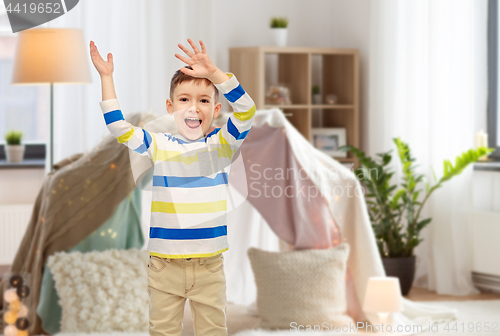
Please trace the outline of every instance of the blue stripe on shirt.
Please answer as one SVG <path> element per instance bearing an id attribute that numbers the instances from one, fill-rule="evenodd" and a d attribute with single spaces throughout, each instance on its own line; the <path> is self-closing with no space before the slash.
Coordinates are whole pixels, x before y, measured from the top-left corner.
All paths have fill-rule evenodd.
<path id="1" fill-rule="evenodd" d="M 120 120 L 124 120 L 123 114 L 122 114 L 121 110 L 113 110 L 115 111 L 111 111 L 104 114 L 104 118 L 107 126 L 109 124 Z"/>
<path id="2" fill-rule="evenodd" d="M 249 131 L 250 130 L 245 131 L 241 133 L 238 130 L 231 120 L 231 118 L 230 118 L 227 123 L 227 127 L 228 131 L 236 140 L 243 139 L 246 137 Z"/>
<path id="3" fill-rule="evenodd" d="M 204 239 L 214 238 L 227 235 L 227 225 L 222 226 L 207 228 L 192 228 L 186 229 L 168 228 L 150 227 L 150 238 L 168 239 L 179 240 Z"/>
<path id="4" fill-rule="evenodd" d="M 150 145 L 152 141 L 152 135 L 151 137 L 150 133 L 143 129 L 144 137 L 144 143 L 147 149 L 149 149 Z"/>
<path id="5" fill-rule="evenodd" d="M 164 187 L 196 188 L 201 187 L 211 187 L 224 184 L 228 184 L 228 173 L 218 173 L 214 179 L 207 177 L 200 176 L 190 177 L 164 176 L 153 176 L 153 186 Z"/>
<path id="6" fill-rule="evenodd" d="M 232 103 L 233 103 L 238 100 L 241 96 L 245 94 L 245 92 L 241 85 L 241 84 L 229 92 L 223 95 Z"/>
<path id="7" fill-rule="evenodd" d="M 206 135 L 205 140 L 206 143 L 207 139 L 214 135 L 218 134 L 218 133 L 220 130 L 220 128 L 215 128 L 213 131 Z"/>
<path id="8" fill-rule="evenodd" d="M 138 148 L 134 149 L 134 151 L 140 154 L 141 154 L 147 151 L 147 149 L 145 145 L 146 144 L 141 144 Z"/>

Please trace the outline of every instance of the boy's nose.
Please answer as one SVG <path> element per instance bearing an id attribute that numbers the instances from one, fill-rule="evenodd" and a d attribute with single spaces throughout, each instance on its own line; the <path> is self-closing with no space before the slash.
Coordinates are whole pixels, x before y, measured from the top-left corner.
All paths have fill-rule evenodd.
<path id="1" fill-rule="evenodd" d="M 198 112 L 199 108 L 198 110 L 198 107 L 194 104 L 187 109 L 191 112 Z"/>

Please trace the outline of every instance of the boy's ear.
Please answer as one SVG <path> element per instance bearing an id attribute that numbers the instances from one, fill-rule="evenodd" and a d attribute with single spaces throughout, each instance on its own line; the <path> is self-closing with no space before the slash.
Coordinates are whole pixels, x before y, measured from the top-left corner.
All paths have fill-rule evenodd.
<path id="1" fill-rule="evenodd" d="M 167 113 L 168 112 L 171 116 L 173 113 L 173 105 L 171 100 L 170 98 L 166 100 Z"/>
<path id="2" fill-rule="evenodd" d="M 217 103 L 214 109 L 213 118 L 215 118 L 219 115 L 221 108 L 221 103 L 219 103 L 221 102 Z"/>

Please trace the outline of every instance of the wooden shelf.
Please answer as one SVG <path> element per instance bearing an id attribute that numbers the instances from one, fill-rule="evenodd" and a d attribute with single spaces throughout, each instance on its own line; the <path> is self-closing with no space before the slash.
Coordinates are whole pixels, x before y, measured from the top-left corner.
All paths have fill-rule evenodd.
<path id="1" fill-rule="evenodd" d="M 300 109 L 309 108 L 309 105 L 299 104 L 292 104 L 288 105 L 264 105 L 264 108 L 267 109 L 275 108 L 286 109 Z"/>
<path id="2" fill-rule="evenodd" d="M 303 108 L 320 109 L 353 109 L 356 107 L 353 105 L 341 105 L 337 104 L 333 105 L 325 104 L 300 104 L 278 105 L 268 105 L 264 105 L 265 110 L 266 109 L 276 108 L 285 109 L 292 109 L 296 108 L 299 109 Z"/>
<path id="3" fill-rule="evenodd" d="M 254 101 L 257 109 L 264 109 L 277 108 L 282 109 L 287 118 L 307 140 L 312 141 L 311 127 L 338 128 L 346 128 L 346 143 L 359 148 L 359 51 L 355 49 L 295 47 L 254 46 L 246 47 L 230 48 L 229 71 L 235 73 L 239 81 Z M 289 90 L 292 104 L 282 104 L 278 105 L 266 104 L 266 91 L 270 85 L 282 85 L 286 86 Z M 321 101 L 325 101 L 326 94 L 336 94 L 338 101 L 336 105 L 322 104 L 312 104 L 312 85 L 319 85 L 322 94 Z M 334 158 L 340 162 L 353 162 L 357 167 L 357 160 L 349 152 L 347 158 Z M 312 118 L 319 114 L 322 118 Z M 322 121 L 320 125 L 316 124 L 318 120 Z"/>
<path id="4" fill-rule="evenodd" d="M 314 104 L 309 106 L 313 109 L 353 109 L 356 107 L 353 105 L 343 105 L 337 104 L 333 105 L 325 104 Z"/>
<path id="5" fill-rule="evenodd" d="M 260 46 L 253 46 L 251 47 L 238 47 L 229 49 L 230 53 L 233 51 L 247 53 L 267 53 L 284 54 L 288 53 L 317 54 L 324 55 L 322 54 L 344 55 L 350 55 L 354 53 L 358 53 L 358 49 L 331 48 L 304 47 L 294 47 Z"/>

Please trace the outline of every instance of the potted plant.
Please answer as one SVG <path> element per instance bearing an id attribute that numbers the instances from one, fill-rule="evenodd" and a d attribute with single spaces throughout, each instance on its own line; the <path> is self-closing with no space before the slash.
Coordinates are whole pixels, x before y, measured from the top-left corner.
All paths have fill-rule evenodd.
<path id="1" fill-rule="evenodd" d="M 9 162 L 21 162 L 24 156 L 25 146 L 21 144 L 22 135 L 22 131 L 15 131 L 13 130 L 8 132 L 5 136 L 6 144 L 5 148 L 7 160 Z"/>
<path id="2" fill-rule="evenodd" d="M 321 98 L 320 89 L 319 85 L 314 85 L 312 88 L 312 98 L 313 104 L 321 104 L 322 99 Z"/>
<path id="3" fill-rule="evenodd" d="M 443 167 L 443 176 L 438 180 L 434 174 L 434 185 L 427 182 L 424 175 L 416 173 L 414 163 L 415 159 L 411 155 L 408 145 L 396 137 L 394 141 L 402 168 L 402 181 L 400 185 L 390 183 L 394 172 L 388 168 L 392 158 L 391 151 L 379 153 L 375 159 L 366 156 L 364 152 L 352 146 L 343 146 L 340 150 L 352 152 L 358 158 L 360 166 L 356 171 L 356 176 L 360 178 L 367 191 L 365 197 L 379 252 L 382 258 L 386 275 L 399 277 L 402 295 L 407 295 L 412 285 L 415 272 L 415 260 L 414 249 L 424 239 L 419 239 L 420 232 L 431 222 L 431 218 L 420 219 L 421 212 L 431 194 L 445 182 L 458 175 L 471 163 L 475 162 L 482 156 L 493 151 L 485 147 L 468 150 L 457 157 L 454 165 L 448 160 L 444 160 Z"/>
<path id="4" fill-rule="evenodd" d="M 270 23 L 271 32 L 273 39 L 274 44 L 277 46 L 286 46 L 287 38 L 287 33 L 288 19 L 285 17 L 272 17 Z"/>

